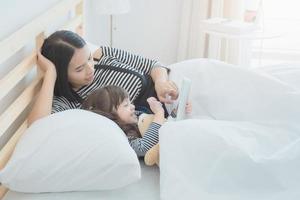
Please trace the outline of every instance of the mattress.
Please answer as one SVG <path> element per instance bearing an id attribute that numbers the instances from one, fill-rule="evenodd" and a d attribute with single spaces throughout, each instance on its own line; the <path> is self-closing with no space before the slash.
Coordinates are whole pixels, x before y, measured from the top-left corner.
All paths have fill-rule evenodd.
<path id="1" fill-rule="evenodd" d="M 80 192 L 74 192 L 52 193 L 43 193 L 39 194 L 21 193 L 12 191 L 8 191 L 3 200 L 61 200 L 84 200 L 118 200 L 122 199 L 139 200 L 141 199 L 146 200 L 159 200 L 159 167 L 155 166 L 150 167 L 145 165 L 143 161 L 140 161 L 141 166 L 142 178 L 137 182 L 120 189 L 105 191 Z"/>

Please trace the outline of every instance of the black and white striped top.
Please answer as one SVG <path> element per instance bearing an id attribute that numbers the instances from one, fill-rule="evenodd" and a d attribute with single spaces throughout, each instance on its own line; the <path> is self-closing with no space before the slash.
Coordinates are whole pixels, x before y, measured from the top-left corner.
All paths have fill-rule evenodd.
<path id="1" fill-rule="evenodd" d="M 102 56 L 95 66 L 94 79 L 90 85 L 84 86 L 77 91 L 78 95 L 84 99 L 86 98 L 86 96 L 95 90 L 103 86 L 110 85 L 114 85 L 119 86 L 125 89 L 129 94 L 131 101 L 133 101 L 137 98 L 141 91 L 144 79 L 144 75 L 149 74 L 154 67 L 161 66 L 159 62 L 157 61 L 145 58 L 138 55 L 135 55 L 123 50 L 118 49 L 109 47 L 100 47 L 102 50 Z M 53 100 L 52 109 L 52 113 L 58 112 L 70 109 L 75 109 L 81 107 L 81 103 L 77 102 L 72 102 L 68 100 L 62 96 L 55 96 Z M 103 65 L 108 66 L 103 68 Z"/>
<path id="2" fill-rule="evenodd" d="M 129 142 L 131 146 L 136 153 L 138 157 L 140 157 L 145 156 L 145 153 L 149 150 L 155 145 L 159 142 L 159 129 L 161 126 L 162 125 L 154 122 L 152 122 L 144 134 L 142 138 L 140 138 L 129 136 L 128 137 Z M 140 117 L 143 113 L 142 111 L 135 111 L 135 112 L 139 119 Z"/>
<path id="3" fill-rule="evenodd" d="M 128 138 L 129 142 L 131 146 L 139 157 L 144 156 L 146 152 L 159 142 L 159 129 L 161 126 L 160 124 L 153 122 L 152 122 L 142 138 Z"/>

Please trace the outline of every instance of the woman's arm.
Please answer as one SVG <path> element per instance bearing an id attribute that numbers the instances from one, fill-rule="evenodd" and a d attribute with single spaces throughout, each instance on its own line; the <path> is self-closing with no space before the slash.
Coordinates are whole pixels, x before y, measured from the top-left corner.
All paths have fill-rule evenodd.
<path id="1" fill-rule="evenodd" d="M 156 67 L 151 70 L 151 74 L 150 74 L 153 80 L 155 85 L 155 89 L 158 97 L 161 102 L 168 103 L 172 103 L 173 101 L 174 100 L 178 98 L 178 88 L 174 82 L 169 80 L 168 72 L 166 68 L 162 67 Z M 170 96 L 171 98 L 168 97 Z"/>
<path id="2" fill-rule="evenodd" d="M 168 76 L 168 72 L 167 68 L 163 67 L 158 61 L 149 59 L 143 57 L 138 55 L 132 54 L 126 51 L 109 47 L 103 47 L 95 51 L 94 58 L 99 59 L 104 55 L 112 56 L 116 58 L 121 62 L 132 67 L 137 70 L 150 75 L 155 84 L 155 89 L 157 93 L 159 100 L 165 103 L 172 103 L 174 99 L 177 99 L 178 95 L 178 89 L 175 83 L 169 80 Z M 168 98 L 169 95 L 172 98 Z"/>
<path id="3" fill-rule="evenodd" d="M 159 65 L 159 62 L 155 60 L 143 57 L 139 55 L 137 55 L 127 51 L 115 48 L 107 47 L 101 47 L 102 49 L 102 55 L 105 56 L 110 56 L 116 58 L 119 62 L 129 66 L 136 70 L 140 72 L 143 72 L 143 74 L 150 74 L 151 70 L 156 66 Z"/>
<path id="4" fill-rule="evenodd" d="M 38 58 L 37 62 L 39 67 L 44 71 L 43 83 L 37 98 L 33 106 L 28 118 L 28 126 L 29 126 L 35 121 L 43 117 L 51 114 L 52 104 L 53 99 L 54 87 L 56 79 L 56 70 L 54 64 L 51 62 L 38 52 Z"/>

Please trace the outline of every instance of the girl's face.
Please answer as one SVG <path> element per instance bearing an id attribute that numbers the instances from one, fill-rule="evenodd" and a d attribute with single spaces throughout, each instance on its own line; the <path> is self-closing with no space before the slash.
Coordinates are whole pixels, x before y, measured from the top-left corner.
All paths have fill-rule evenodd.
<path id="1" fill-rule="evenodd" d="M 68 79 L 70 83 L 75 91 L 79 89 L 83 86 L 88 85 L 92 83 L 94 78 L 94 63 L 93 58 L 86 44 L 83 48 L 77 49 L 76 49 L 74 54 L 69 64 L 68 69 Z"/>
<path id="2" fill-rule="evenodd" d="M 127 124 L 136 123 L 138 122 L 137 117 L 135 113 L 135 107 L 130 101 L 127 97 L 119 106 L 117 109 L 117 114 L 122 121 Z"/>

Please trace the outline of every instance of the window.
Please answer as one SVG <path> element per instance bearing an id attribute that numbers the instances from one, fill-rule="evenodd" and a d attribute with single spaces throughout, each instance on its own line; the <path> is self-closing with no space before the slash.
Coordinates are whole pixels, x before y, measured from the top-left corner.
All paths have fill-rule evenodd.
<path id="1" fill-rule="evenodd" d="M 259 12 L 258 17 L 259 15 L 258 23 L 262 28 L 265 33 L 265 38 L 257 41 L 257 40 L 253 42 L 253 57 L 251 65 L 254 66 L 261 66 L 273 64 L 286 63 L 300 63 L 300 14 L 299 10 L 300 2 L 297 0 L 262 0 L 260 5 Z"/>

